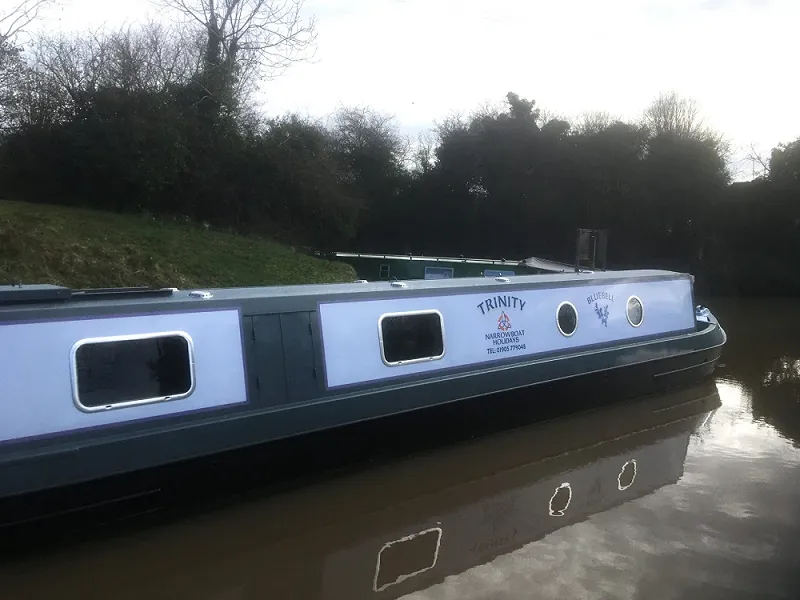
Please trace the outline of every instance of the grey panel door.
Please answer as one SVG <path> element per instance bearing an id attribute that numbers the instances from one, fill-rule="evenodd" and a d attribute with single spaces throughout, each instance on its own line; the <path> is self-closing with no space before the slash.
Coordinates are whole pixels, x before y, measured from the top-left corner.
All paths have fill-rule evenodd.
<path id="1" fill-rule="evenodd" d="M 253 350 L 250 354 L 252 362 L 248 365 L 249 377 L 258 396 L 258 403 L 262 405 L 273 405 L 285 404 L 287 397 L 280 315 L 259 315 L 252 317 L 252 334 L 250 343 Z"/>
<path id="2" fill-rule="evenodd" d="M 314 339 L 312 331 L 312 321 L 315 317 L 316 312 L 298 312 L 280 314 L 284 360 L 288 397 L 288 402 L 295 402 L 308 400 L 320 395 L 321 391 L 317 376 Z"/>

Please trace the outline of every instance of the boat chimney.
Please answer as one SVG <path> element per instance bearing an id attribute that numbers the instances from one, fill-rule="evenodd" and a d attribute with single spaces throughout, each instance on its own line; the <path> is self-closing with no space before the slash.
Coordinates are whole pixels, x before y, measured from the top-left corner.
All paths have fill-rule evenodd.
<path id="1" fill-rule="evenodd" d="M 584 229 L 578 229 L 576 239 L 575 273 L 579 273 L 582 267 L 594 270 L 606 270 L 607 246 L 608 230 Z"/>

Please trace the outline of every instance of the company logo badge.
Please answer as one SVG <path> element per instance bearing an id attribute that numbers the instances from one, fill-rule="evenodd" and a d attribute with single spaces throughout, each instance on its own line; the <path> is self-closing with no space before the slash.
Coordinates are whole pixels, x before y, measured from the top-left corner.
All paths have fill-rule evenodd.
<path id="1" fill-rule="evenodd" d="M 477 307 L 482 316 L 492 317 L 490 322 L 487 318 L 486 327 L 491 327 L 491 331 L 484 333 L 484 342 L 489 345 L 485 349 L 488 356 L 495 356 L 512 355 L 526 350 L 525 335 L 525 328 L 520 328 L 520 323 L 525 320 L 523 312 L 527 301 L 512 295 L 497 295 L 483 300 Z M 514 310 L 519 311 L 514 318 L 522 312 L 523 320 L 517 322 L 518 329 L 512 329 L 512 320 L 511 315 Z"/>
<path id="2" fill-rule="evenodd" d="M 512 326 L 510 317 L 502 310 L 498 320 L 497 329 L 501 331 L 508 331 Z"/>

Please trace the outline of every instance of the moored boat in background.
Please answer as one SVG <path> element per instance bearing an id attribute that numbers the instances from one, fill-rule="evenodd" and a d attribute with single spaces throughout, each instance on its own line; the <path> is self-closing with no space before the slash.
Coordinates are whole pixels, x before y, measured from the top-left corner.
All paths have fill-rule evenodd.
<path id="1" fill-rule="evenodd" d="M 431 280 L 470 277 L 511 277 L 519 275 L 577 272 L 584 272 L 597 268 L 605 271 L 608 234 L 607 230 L 578 229 L 576 233 L 576 246 L 573 264 L 537 257 L 529 257 L 521 260 L 507 259 L 477 258 L 404 254 L 388 254 L 345 252 L 317 253 L 319 257 L 348 264 L 354 269 L 359 279 L 366 281 L 412 280 L 417 279 Z"/>
<path id="2" fill-rule="evenodd" d="M 324 256 L 328 259 L 346 263 L 353 267 L 359 278 L 368 281 L 381 281 L 423 279 L 430 280 L 469 277 L 507 277 L 511 276 L 570 272 L 574 267 L 564 263 L 533 257 L 521 260 L 435 256 L 335 252 Z"/>

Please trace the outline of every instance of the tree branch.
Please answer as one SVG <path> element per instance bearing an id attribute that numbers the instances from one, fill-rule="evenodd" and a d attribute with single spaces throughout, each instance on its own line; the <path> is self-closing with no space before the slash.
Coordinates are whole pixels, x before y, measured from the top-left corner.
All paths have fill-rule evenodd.
<path id="1" fill-rule="evenodd" d="M 209 40 L 219 43 L 222 53 L 215 61 L 226 71 L 225 80 L 230 84 L 245 72 L 252 78 L 264 77 L 269 78 L 292 63 L 303 60 L 306 51 L 313 50 L 316 40 L 315 21 L 314 17 L 304 20 L 302 14 L 303 0 L 153 0 L 164 7 L 177 12 L 194 23 L 200 24 Z"/>
<path id="2" fill-rule="evenodd" d="M 38 18 L 41 12 L 44 7 L 55 2 L 55 0 L 22 0 L 19 4 L 7 14 L 0 18 L 0 44 L 4 44 L 15 36 L 32 22 Z"/>

